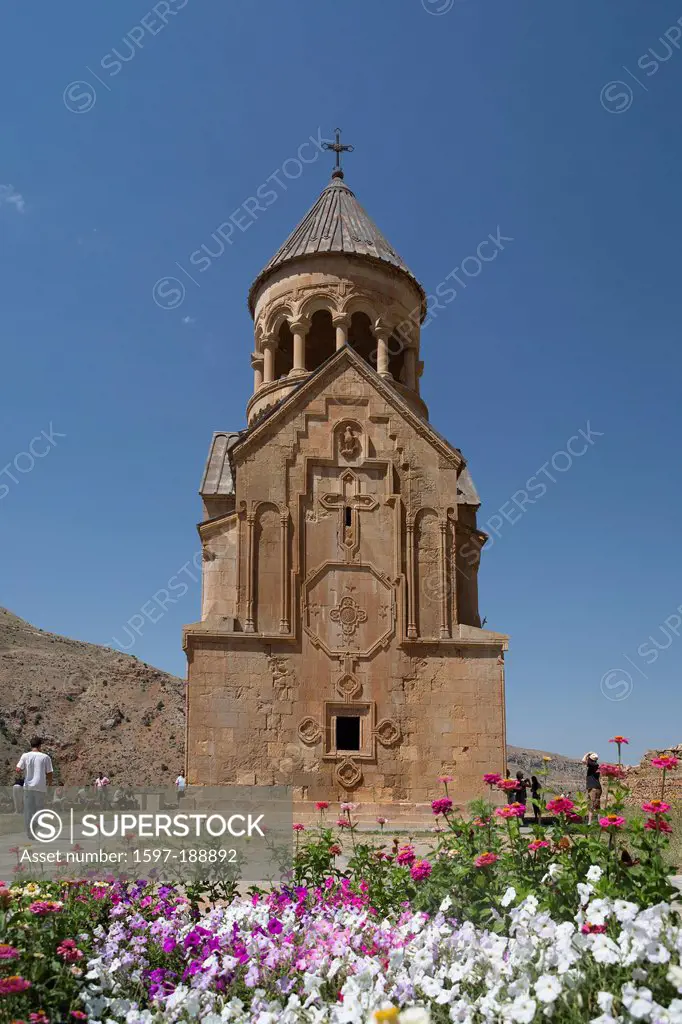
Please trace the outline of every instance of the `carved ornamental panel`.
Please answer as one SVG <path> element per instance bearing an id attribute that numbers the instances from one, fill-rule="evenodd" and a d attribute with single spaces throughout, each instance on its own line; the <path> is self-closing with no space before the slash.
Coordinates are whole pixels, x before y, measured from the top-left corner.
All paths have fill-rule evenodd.
<path id="1" fill-rule="evenodd" d="M 310 574 L 303 587 L 304 627 L 313 644 L 322 649 L 331 657 L 352 654 L 356 656 L 368 657 L 378 649 L 388 644 L 395 631 L 396 612 L 394 588 L 389 579 L 370 565 L 327 562 Z"/>

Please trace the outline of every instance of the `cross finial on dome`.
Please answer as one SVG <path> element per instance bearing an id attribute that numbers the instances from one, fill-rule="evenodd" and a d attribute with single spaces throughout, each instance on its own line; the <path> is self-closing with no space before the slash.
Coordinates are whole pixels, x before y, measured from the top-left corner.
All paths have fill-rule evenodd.
<path id="1" fill-rule="evenodd" d="M 354 146 L 341 144 L 341 130 L 337 128 L 335 131 L 336 141 L 333 143 L 323 142 L 323 148 L 335 152 L 336 156 L 336 162 L 335 167 L 332 173 L 332 178 L 344 179 L 344 173 L 341 166 L 341 153 L 346 152 L 353 152 Z"/>

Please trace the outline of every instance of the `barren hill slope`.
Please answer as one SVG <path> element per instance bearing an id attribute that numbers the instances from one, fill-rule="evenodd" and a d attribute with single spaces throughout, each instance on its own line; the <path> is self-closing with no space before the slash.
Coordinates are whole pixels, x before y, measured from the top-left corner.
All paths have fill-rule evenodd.
<path id="1" fill-rule="evenodd" d="M 13 779 L 16 760 L 36 732 L 44 738 L 44 749 L 53 756 L 57 778 L 65 784 L 91 782 L 98 771 L 103 771 L 115 781 L 141 785 L 172 782 L 184 761 L 184 681 L 139 661 L 135 657 L 37 629 L 7 610 L 0 607 L 0 785 Z"/>

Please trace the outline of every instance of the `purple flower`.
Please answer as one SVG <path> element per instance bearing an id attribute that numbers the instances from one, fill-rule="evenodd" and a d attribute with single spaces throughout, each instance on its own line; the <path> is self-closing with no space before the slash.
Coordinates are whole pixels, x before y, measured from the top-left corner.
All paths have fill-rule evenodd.
<path id="1" fill-rule="evenodd" d="M 281 933 L 283 929 L 281 922 L 275 918 L 271 918 L 268 923 L 268 930 L 272 935 L 276 935 Z"/>
<path id="2" fill-rule="evenodd" d="M 164 952 L 168 953 L 172 953 L 175 949 L 177 944 L 175 938 L 169 935 L 164 941 L 162 945 Z"/>

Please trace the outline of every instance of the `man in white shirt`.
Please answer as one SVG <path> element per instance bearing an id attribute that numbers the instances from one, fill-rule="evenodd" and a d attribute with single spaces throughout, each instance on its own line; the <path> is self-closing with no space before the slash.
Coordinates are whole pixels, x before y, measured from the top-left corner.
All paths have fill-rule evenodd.
<path id="1" fill-rule="evenodd" d="M 177 794 L 177 800 L 178 806 L 182 798 L 185 794 L 186 785 L 186 781 L 184 776 L 181 772 L 176 779 L 174 784 L 176 788 Z"/>
<path id="2" fill-rule="evenodd" d="M 30 839 L 35 838 L 31 831 L 31 821 L 35 814 L 45 806 L 46 800 L 47 787 L 52 784 L 53 776 L 53 767 L 50 757 L 41 750 L 42 742 L 41 738 L 36 736 L 31 739 L 31 750 L 22 755 L 16 767 L 16 771 L 24 775 L 23 796 L 25 830 Z"/>

